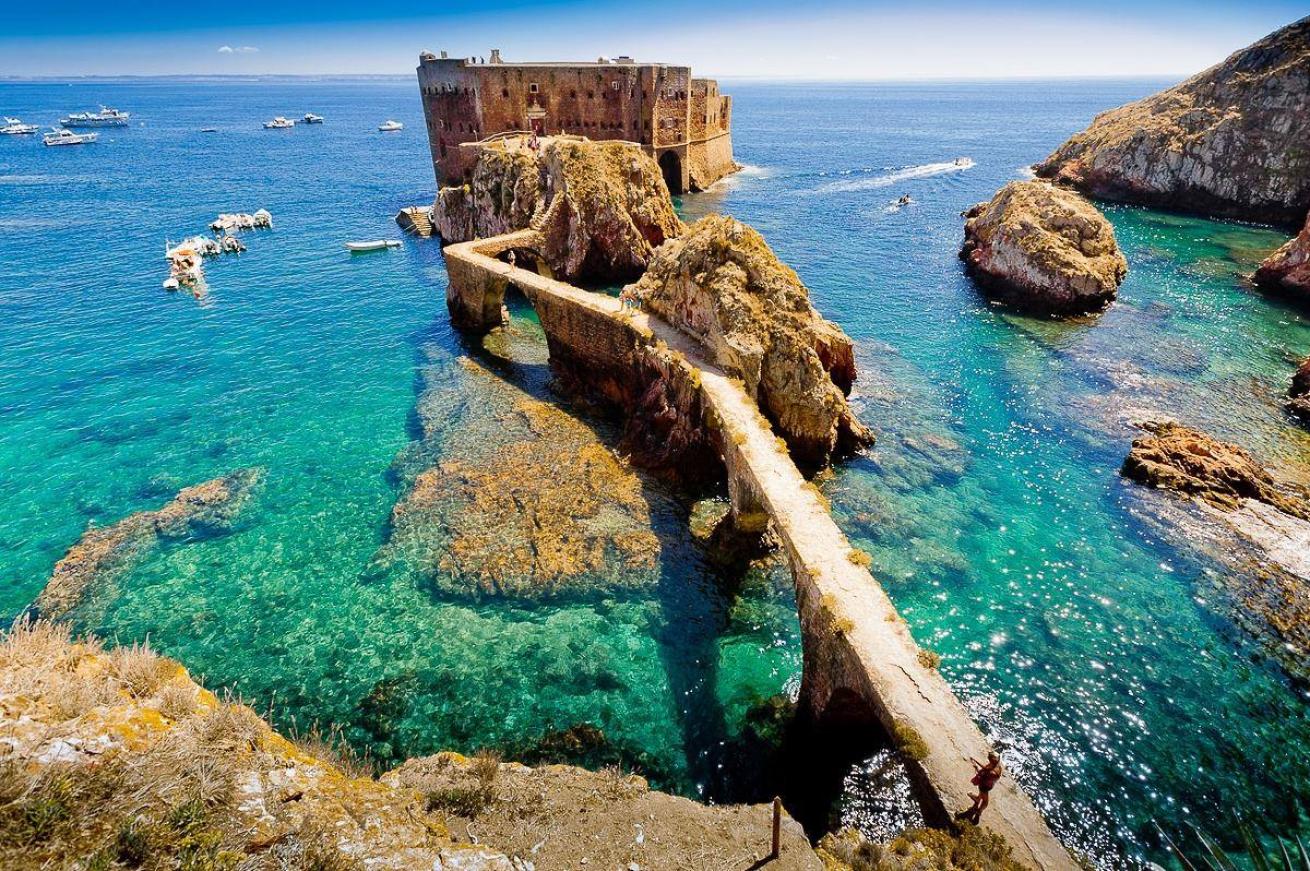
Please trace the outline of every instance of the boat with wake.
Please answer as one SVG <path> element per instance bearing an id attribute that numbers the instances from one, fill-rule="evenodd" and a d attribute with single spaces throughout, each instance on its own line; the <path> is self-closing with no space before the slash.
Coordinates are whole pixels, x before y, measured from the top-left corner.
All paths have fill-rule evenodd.
<path id="1" fill-rule="evenodd" d="M 66 117 L 60 119 L 60 124 L 67 128 L 126 127 L 130 119 L 130 113 L 122 112 L 114 108 L 102 106 L 100 111 L 95 113 L 87 112 L 73 113 Z"/>
<path id="2" fill-rule="evenodd" d="M 4 117 L 5 126 L 0 127 L 0 134 L 7 135 L 29 135 L 37 133 L 39 129 L 37 124 L 24 124 L 19 118 Z"/>
<path id="3" fill-rule="evenodd" d="M 98 133 L 89 133 L 77 134 L 66 128 L 57 128 L 43 135 L 43 141 L 45 146 L 68 146 L 95 143 L 98 138 Z"/>
<path id="4" fill-rule="evenodd" d="M 378 130 L 381 132 L 394 132 L 403 130 L 404 126 L 402 123 L 392 120 L 388 120 L 379 125 Z"/>

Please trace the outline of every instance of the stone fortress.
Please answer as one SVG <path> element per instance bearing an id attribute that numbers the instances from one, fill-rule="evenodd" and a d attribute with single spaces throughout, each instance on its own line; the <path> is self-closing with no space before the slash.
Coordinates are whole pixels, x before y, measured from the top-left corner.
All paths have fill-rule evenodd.
<path id="1" fill-rule="evenodd" d="M 671 193 L 702 190 L 738 168 L 731 153 L 731 97 L 720 94 L 716 80 L 692 77 L 691 67 L 637 62 L 627 56 L 590 62 L 506 63 L 497 49 L 486 59 L 451 57 L 422 52 L 417 72 L 438 186 L 468 183 L 478 154 L 472 143 L 503 133 L 528 131 L 543 135 L 571 134 L 598 140 L 624 140 L 637 143 L 657 161 Z"/>

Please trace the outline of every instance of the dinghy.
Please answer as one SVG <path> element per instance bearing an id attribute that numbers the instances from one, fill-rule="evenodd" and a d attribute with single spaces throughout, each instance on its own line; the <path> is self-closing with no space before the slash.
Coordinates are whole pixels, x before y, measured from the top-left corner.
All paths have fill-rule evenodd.
<path id="1" fill-rule="evenodd" d="M 349 242 L 345 243 L 348 250 L 352 253 L 358 253 L 401 247 L 402 243 L 397 240 L 376 240 L 372 241 L 365 241 Z"/>

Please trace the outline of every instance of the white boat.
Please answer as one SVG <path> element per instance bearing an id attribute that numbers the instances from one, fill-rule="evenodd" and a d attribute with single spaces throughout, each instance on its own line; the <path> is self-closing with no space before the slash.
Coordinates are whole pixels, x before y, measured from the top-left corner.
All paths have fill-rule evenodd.
<path id="1" fill-rule="evenodd" d="M 9 135 L 28 135 L 37 133 L 39 129 L 37 124 L 23 124 L 20 119 L 9 117 L 4 117 L 5 126 L 0 127 L 0 134 Z"/>
<path id="2" fill-rule="evenodd" d="M 53 131 L 43 135 L 43 141 L 46 146 L 64 146 L 94 143 L 98 137 L 97 133 L 91 133 L 77 134 L 68 129 L 53 129 Z"/>
<path id="3" fill-rule="evenodd" d="M 263 123 L 264 129 L 288 129 L 295 127 L 295 122 L 286 118 L 281 116 L 277 116 L 272 120 Z"/>
<path id="4" fill-rule="evenodd" d="M 72 114 L 59 120 L 61 125 L 68 128 L 127 126 L 130 118 L 130 114 L 102 105 L 100 111 L 96 113 L 85 112 Z"/>
<path id="5" fill-rule="evenodd" d="M 311 113 L 307 113 L 302 117 L 302 122 L 306 124 L 322 124 L 324 121 L 324 117 Z"/>
<path id="6" fill-rule="evenodd" d="M 397 248 L 402 246 L 402 242 L 395 240 L 376 240 L 372 241 L 349 242 L 345 243 L 348 250 L 353 253 L 357 253 L 381 250 L 388 248 Z"/>
<path id="7" fill-rule="evenodd" d="M 379 125 L 378 130 L 381 132 L 394 132 L 402 130 L 404 126 L 402 123 L 392 120 L 388 120 Z"/>

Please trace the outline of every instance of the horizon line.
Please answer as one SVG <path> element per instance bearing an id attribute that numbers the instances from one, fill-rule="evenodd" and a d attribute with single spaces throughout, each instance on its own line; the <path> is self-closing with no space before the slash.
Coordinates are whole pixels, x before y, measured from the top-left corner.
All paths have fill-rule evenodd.
<path id="1" fill-rule="evenodd" d="M 704 77 L 722 81 L 786 82 L 804 83 L 813 82 L 874 83 L 925 82 L 1124 81 L 1187 78 L 1197 72 L 1155 72 L 1145 73 L 989 76 L 970 77 L 943 76 L 853 77 L 772 76 L 709 73 Z M 25 75 L 0 74 L 0 83 L 136 80 L 186 79 L 239 80 L 284 79 L 412 79 L 413 73 L 253 73 L 177 73 L 59 74 Z"/>

